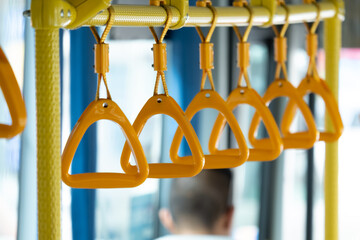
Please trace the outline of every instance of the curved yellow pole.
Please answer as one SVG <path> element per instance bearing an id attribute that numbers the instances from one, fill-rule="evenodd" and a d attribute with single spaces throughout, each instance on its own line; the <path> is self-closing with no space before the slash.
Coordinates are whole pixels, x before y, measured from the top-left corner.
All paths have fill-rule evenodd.
<path id="1" fill-rule="evenodd" d="M 338 240 L 338 142 L 326 143 L 326 149 L 325 170 L 324 183 L 325 213 L 325 240 Z M 341 20 L 337 17 L 325 20 L 325 33 L 324 42 L 326 54 L 326 80 L 336 99 L 338 99 L 339 64 L 341 44 Z M 331 119 L 328 114 L 326 114 L 325 125 L 326 130 L 332 130 L 332 124 Z"/>
<path id="2" fill-rule="evenodd" d="M 59 29 L 36 29 L 35 33 L 36 43 L 36 96 L 37 118 L 37 155 L 38 197 L 38 240 L 61 240 L 60 213 L 61 168 L 60 156 L 61 152 L 60 145 L 60 82 L 59 59 Z"/>

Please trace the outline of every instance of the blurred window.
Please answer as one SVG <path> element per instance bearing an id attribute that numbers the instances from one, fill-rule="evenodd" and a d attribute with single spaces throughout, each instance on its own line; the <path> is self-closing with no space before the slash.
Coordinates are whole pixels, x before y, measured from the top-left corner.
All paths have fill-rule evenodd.
<path id="1" fill-rule="evenodd" d="M 156 204 L 159 180 L 155 179 L 147 179 L 143 184 L 136 188 L 122 189 L 101 189 L 97 190 L 96 202 L 96 239 L 118 239 L 141 240 L 153 239 L 155 226 L 154 224 L 157 217 L 157 213 Z M 110 53 L 110 71 L 107 77 L 110 91 L 113 99 L 119 106 L 125 114 L 131 123 L 133 123 L 137 115 L 150 96 L 152 97 L 155 78 L 156 74 L 151 67 L 153 55 L 150 49 L 154 41 L 150 40 L 122 41 L 117 40 L 109 42 L 111 50 Z M 99 121 L 97 129 L 97 172 L 121 172 L 120 158 L 125 141 L 125 137 L 117 125 L 108 121 Z M 158 115 L 149 119 L 140 135 L 140 141 L 146 155 L 148 162 L 160 162 L 162 130 L 162 117 Z M 104 88 L 100 95 L 105 96 Z M 134 163 L 133 158 L 130 162 Z"/>
<path id="2" fill-rule="evenodd" d="M 10 139 L 0 139 L 0 239 L 15 239 L 17 232 L 18 209 L 19 191 L 19 182 L 18 184 L 20 157 L 20 135 Z M 15 74 L 16 78 L 21 89 L 23 88 L 24 46 L 24 34 L 23 30 L 24 24 L 22 13 L 25 6 L 25 0 L 2 0 L 0 3 L 0 27 L 1 31 L 0 38 L 0 45 L 7 57 Z M 8 107 L 3 95 L 2 90 L 0 90 L 0 123 L 11 124 L 11 118 L 9 112 Z"/>

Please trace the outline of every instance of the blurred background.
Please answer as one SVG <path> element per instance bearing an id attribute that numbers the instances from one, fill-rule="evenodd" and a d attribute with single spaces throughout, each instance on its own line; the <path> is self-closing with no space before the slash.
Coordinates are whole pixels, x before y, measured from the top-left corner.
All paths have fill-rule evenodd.
<path id="1" fill-rule="evenodd" d="M 233 233 L 234 239 L 251 240 L 257 239 L 298 240 L 324 239 L 324 174 L 325 144 L 318 141 L 311 150 L 285 150 L 276 161 L 265 163 L 249 162 L 233 170 L 235 175 L 234 193 L 235 215 Z M 22 135 L 9 139 L 0 139 L 0 239 L 37 239 L 35 89 L 34 32 L 30 26 L 29 19 L 22 16 L 23 11 L 29 8 L 29 0 L 0 0 L 0 45 L 9 59 L 23 93 L 28 115 L 28 123 Z M 112 189 L 86 190 L 72 189 L 62 184 L 62 239 L 117 239 L 146 240 L 166 234 L 157 217 L 157 211 L 168 203 L 169 180 L 147 179 L 140 187 L 129 189 Z M 360 166 L 360 80 L 360 54 L 359 1 L 347 0 L 346 5 L 346 18 L 343 25 L 339 88 L 339 106 L 345 128 L 339 143 L 339 239 L 344 240 L 360 239 L 360 194 L 358 170 Z M 132 123 L 146 101 L 152 94 L 156 74 L 152 68 L 152 55 L 151 48 L 154 41 L 148 28 L 127 28 L 113 28 L 108 39 L 110 46 L 110 71 L 108 81 L 113 99 Z M 93 72 L 93 45 L 95 41 L 88 27 L 72 31 L 61 30 L 61 41 L 62 146 L 64 146 L 72 128 L 88 104 L 95 98 L 96 76 Z M 198 45 L 200 41 L 194 28 L 184 28 L 176 31 L 169 31 L 166 38 L 168 57 L 167 81 L 170 94 L 184 110 L 200 88 L 201 73 L 198 64 Z M 111 121 L 100 121 L 89 128 L 80 144 L 73 161 L 72 172 L 121 172 L 119 161 L 125 139 L 120 129 Z M 273 81 L 275 65 L 273 54 L 273 30 L 254 27 L 249 37 L 251 61 L 249 71 L 253 88 L 263 95 L 268 85 Z M 216 89 L 224 99 L 236 85 L 238 72 L 236 65 L 236 37 L 232 29 L 218 27 L 212 39 L 215 45 L 215 63 L 214 76 Z M 149 162 L 169 162 L 169 147 L 178 124 L 172 119 L 161 114 L 150 119 L 142 132 L 140 139 Z M 303 24 L 290 25 L 287 33 L 289 50 L 288 61 L 289 79 L 296 86 L 306 74 L 308 59 L 305 49 L 305 29 Z M 205 153 L 211 129 L 218 113 L 214 110 L 202 110 L 192 121 Z M 246 106 L 241 106 L 234 110 L 245 136 L 255 110 Z M 308 100 L 319 128 L 323 128 L 325 109 L 323 100 L 311 96 Z M 0 96 L 0 123 L 11 123 L 7 105 L 1 91 Z M 280 120 L 287 100 L 281 98 L 270 105 L 272 113 Z M 319 73 L 324 77 L 324 55 L 322 40 L 322 23 L 319 28 L 320 44 L 318 65 Z M 232 133 L 226 128 L 221 139 L 221 147 L 236 146 Z M 230 6 L 232 1 L 224 0 L 213 0 L 214 6 Z M 112 3 L 149 4 L 144 0 L 129 1 L 117 0 Z M 295 124 L 298 129 L 304 126 L 303 120 L 299 117 Z M 181 154 L 189 153 L 186 144 L 182 144 Z M 288 4 L 301 4 L 301 0 L 288 0 Z"/>

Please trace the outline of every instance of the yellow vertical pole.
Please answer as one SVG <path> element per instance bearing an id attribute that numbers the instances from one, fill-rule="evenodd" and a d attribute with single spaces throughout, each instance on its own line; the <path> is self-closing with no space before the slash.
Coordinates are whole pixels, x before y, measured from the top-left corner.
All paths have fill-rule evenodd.
<path id="1" fill-rule="evenodd" d="M 325 208 L 325 240 L 338 240 L 338 142 L 337 142 L 326 143 L 325 164 L 324 188 Z M 338 14 L 334 18 L 325 20 L 324 39 L 324 43 L 326 55 L 325 71 L 327 83 L 337 100 L 338 98 L 339 65 L 341 45 L 341 20 Z M 330 117 L 326 113 L 325 120 L 325 126 L 326 130 L 330 130 L 333 128 Z M 343 9 L 342 1 L 332 0 L 338 9 L 338 13 Z"/>
<path id="2" fill-rule="evenodd" d="M 61 240 L 61 234 L 61 161 L 60 122 L 60 86 L 59 29 L 68 25 L 73 22 L 78 15 L 78 21 L 86 21 L 109 4 L 111 0 L 95 1 L 88 1 L 84 4 L 74 0 L 65 1 L 61 0 L 32 0 L 31 5 L 31 19 L 32 25 L 35 29 L 35 37 L 36 47 L 35 51 L 36 63 L 36 99 L 37 133 L 37 176 L 38 198 L 38 240 Z M 72 2 L 87 8 L 78 14 L 76 9 L 72 4 Z"/>
<path id="3" fill-rule="evenodd" d="M 36 43 L 36 97 L 37 119 L 37 156 L 38 216 L 38 239 L 49 240 L 61 240 L 60 227 L 60 198 L 61 182 L 60 155 L 61 151 L 60 146 L 60 87 L 59 52 L 59 29 L 36 29 L 35 33 Z"/>
<path id="4" fill-rule="evenodd" d="M 59 28 L 72 20 L 66 15 L 68 12 L 73 10 L 67 2 L 59 0 L 32 0 L 31 5 L 31 17 L 32 25 L 35 29 L 36 85 L 36 106 L 37 128 L 37 176 L 38 198 L 38 240 L 61 240 L 61 234 L 60 215 L 61 175 L 60 123 L 60 101 L 59 36 Z M 74 15 L 71 11 L 70 15 Z"/>

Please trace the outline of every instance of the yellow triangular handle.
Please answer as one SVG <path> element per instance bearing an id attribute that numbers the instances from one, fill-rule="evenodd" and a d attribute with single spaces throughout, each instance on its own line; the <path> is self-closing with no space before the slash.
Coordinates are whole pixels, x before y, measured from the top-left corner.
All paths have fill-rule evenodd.
<path id="1" fill-rule="evenodd" d="M 7 103 L 12 121 L 12 125 L 0 124 L 0 138 L 11 138 L 17 135 L 23 131 L 25 127 L 27 119 L 25 104 L 21 94 L 21 92 L 13 71 L 10 64 L 5 55 L 3 51 L 0 46 L 0 87 L 2 90 L 5 99 Z"/>
<path id="2" fill-rule="evenodd" d="M 90 103 L 83 113 L 74 127 L 69 137 L 62 155 L 62 180 L 69 186 L 75 188 L 87 188 L 91 189 L 96 188 L 115 188 L 136 187 L 145 181 L 149 172 L 149 168 L 141 145 L 136 133 L 128 120 L 117 104 L 111 100 L 107 99 L 100 99 L 91 103 Z M 126 138 L 126 142 L 131 146 L 131 150 L 134 156 L 137 165 L 136 170 L 133 174 L 124 173 L 91 173 L 69 174 L 69 169 L 77 148 L 83 136 L 88 128 L 95 122 L 104 119 L 112 121 L 119 125 Z"/>
<path id="3" fill-rule="evenodd" d="M 188 162 L 184 162 L 180 161 L 175 163 L 149 163 L 149 178 L 167 178 L 190 177 L 194 176 L 202 170 L 204 165 L 204 158 L 200 143 L 192 126 L 189 121 L 185 116 L 184 113 L 180 107 L 172 97 L 164 95 L 153 95 L 146 103 L 138 115 L 133 124 L 136 134 L 139 136 L 148 119 L 157 114 L 164 114 L 170 116 L 176 121 L 183 132 L 191 150 L 192 154 Z M 130 156 L 130 149 L 129 144 L 125 143 L 121 158 L 121 165 L 125 172 L 132 173 L 136 171 L 136 167 L 129 164 Z"/>
<path id="4" fill-rule="evenodd" d="M 213 90 L 201 90 L 194 98 L 189 105 L 185 112 L 186 117 L 191 120 L 196 113 L 203 109 L 208 108 L 217 110 L 224 116 L 233 132 L 238 144 L 239 149 L 234 149 L 231 155 L 225 153 L 227 150 L 218 150 L 211 154 L 205 155 L 205 164 L 204 169 L 221 168 L 231 168 L 239 166 L 243 164 L 248 158 L 249 150 L 246 144 L 246 141 L 238 124 L 236 118 L 221 96 Z M 186 156 L 184 157 L 179 157 L 178 152 L 181 142 L 183 136 L 183 132 L 178 128 L 174 136 L 172 144 L 170 148 L 171 159 L 175 162 L 184 161 L 188 161 Z M 214 144 L 217 145 L 217 142 Z"/>
<path id="5" fill-rule="evenodd" d="M 280 133 L 277 125 L 270 111 L 267 107 L 264 101 L 258 93 L 254 89 L 246 87 L 238 87 L 231 92 L 226 102 L 230 109 L 234 110 L 238 105 L 243 104 L 247 104 L 255 108 L 256 112 L 258 112 L 262 119 L 269 135 L 269 138 L 265 139 L 260 145 L 249 150 L 249 156 L 248 161 L 270 161 L 276 159 L 281 153 L 283 149 L 283 145 Z M 211 152 L 215 153 L 217 150 L 216 144 L 219 140 L 226 123 L 226 120 L 223 115 L 219 114 L 216 120 L 210 136 L 209 144 L 209 148 Z M 224 153 L 229 155 L 233 154 L 235 149 L 229 149 L 224 151 Z"/>
<path id="6" fill-rule="evenodd" d="M 297 105 L 303 116 L 309 130 L 301 132 L 287 134 L 286 137 L 283 133 L 282 142 L 283 140 L 284 149 L 307 149 L 312 147 L 319 137 L 319 133 L 316 128 L 315 122 L 313 118 L 310 110 L 306 103 L 297 90 L 290 82 L 284 79 L 276 79 L 269 87 L 263 97 L 267 107 L 273 99 L 280 97 L 288 97 L 290 102 L 292 99 Z M 255 138 L 256 132 L 260 123 L 260 115 L 257 113 L 255 113 L 250 126 L 249 133 L 249 140 L 254 147 L 260 147 L 266 144 L 267 139 L 259 140 Z"/>
<path id="7" fill-rule="evenodd" d="M 324 80 L 323 79 L 310 76 L 308 76 L 302 80 L 297 89 L 301 97 L 312 92 L 320 96 L 324 101 L 326 109 L 329 115 L 333 125 L 333 132 L 320 132 L 319 141 L 331 142 L 338 140 L 342 133 L 344 128 L 342 120 L 340 114 L 337 102 L 334 96 Z M 289 101 L 285 110 L 283 119 L 281 125 L 281 129 L 284 135 L 286 136 L 290 134 L 290 127 L 293 120 L 295 116 L 296 110 L 296 105 L 293 101 Z"/>

